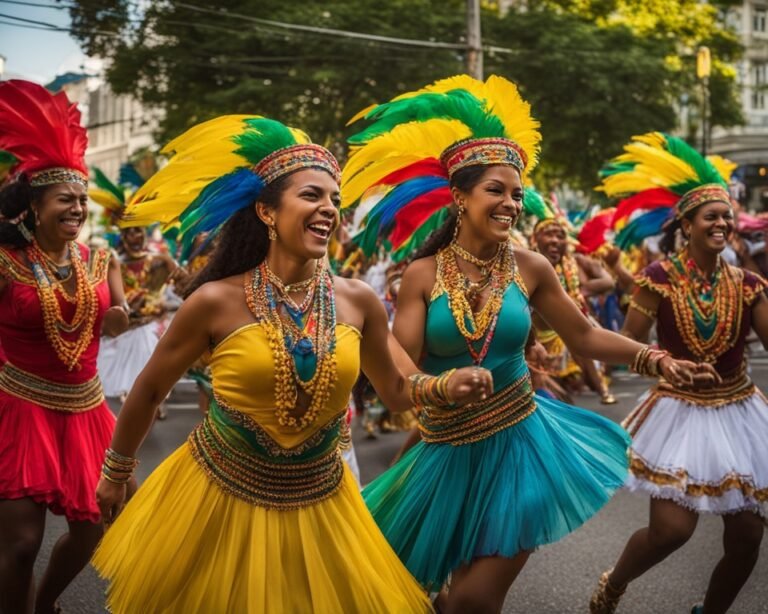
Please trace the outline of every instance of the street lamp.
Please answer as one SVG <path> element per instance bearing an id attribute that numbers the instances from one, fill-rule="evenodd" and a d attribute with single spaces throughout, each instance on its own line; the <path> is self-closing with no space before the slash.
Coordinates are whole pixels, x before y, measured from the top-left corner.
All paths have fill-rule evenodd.
<path id="1" fill-rule="evenodd" d="M 711 57 L 709 47 L 703 46 L 698 49 L 696 66 L 697 70 L 697 77 L 701 81 L 702 93 L 702 155 L 706 156 L 708 151 L 709 139 L 710 108 L 709 99 L 709 79 L 711 72 Z"/>

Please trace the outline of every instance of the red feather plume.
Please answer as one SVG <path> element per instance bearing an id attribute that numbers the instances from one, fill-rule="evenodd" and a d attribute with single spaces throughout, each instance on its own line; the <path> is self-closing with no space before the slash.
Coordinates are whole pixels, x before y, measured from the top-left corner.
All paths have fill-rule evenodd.
<path id="1" fill-rule="evenodd" d="M 41 86 L 24 80 L 0 81 L 0 149 L 11 153 L 20 161 L 13 171 L 17 173 L 32 173 L 46 169 L 59 167 L 77 170 L 88 176 L 84 158 L 87 145 L 87 131 L 80 125 L 81 115 L 75 104 L 70 104 L 64 92 L 54 95 Z"/>
<path id="2" fill-rule="evenodd" d="M 434 176 L 447 178 L 447 172 L 444 166 L 435 158 L 425 158 L 393 172 L 378 181 L 373 185 L 398 185 L 409 179 L 416 177 Z"/>
<path id="3" fill-rule="evenodd" d="M 584 223 L 577 237 L 579 243 L 576 248 L 579 252 L 586 254 L 592 254 L 605 244 L 607 240 L 605 235 L 611 228 L 615 212 L 615 208 L 610 208 L 601 211 Z"/>
<path id="4" fill-rule="evenodd" d="M 393 249 L 397 249 L 401 244 L 408 240 L 411 236 L 435 211 L 451 202 L 451 195 L 449 187 L 441 187 L 426 193 L 414 199 L 400 210 L 395 216 L 395 228 L 391 234 L 390 239 Z"/>

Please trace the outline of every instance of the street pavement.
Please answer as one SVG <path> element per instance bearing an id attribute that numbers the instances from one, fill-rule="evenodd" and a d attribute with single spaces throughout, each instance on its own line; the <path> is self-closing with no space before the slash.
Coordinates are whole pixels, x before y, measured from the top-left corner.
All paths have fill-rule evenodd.
<path id="1" fill-rule="evenodd" d="M 588 611 L 589 598 L 601 572 L 612 565 L 618 557 L 628 536 L 647 522 L 648 497 L 622 491 L 597 515 L 582 527 L 558 543 L 543 548 L 533 555 L 508 594 L 504 609 L 504 614 L 576 613 L 583 614 Z M 722 522 L 715 516 L 703 516 L 693 537 L 685 546 L 631 585 L 619 608 L 619 614 L 687 614 L 692 604 L 702 599 L 711 572 L 721 555 Z M 200 418 L 194 390 L 190 385 L 179 385 L 170 399 L 169 416 L 166 421 L 156 423 L 141 449 L 138 476 L 142 481 L 153 468 L 181 444 Z M 375 440 L 368 440 L 359 423 L 354 425 L 353 435 L 364 484 L 384 471 L 403 440 L 401 433 L 379 434 Z M 104 584 L 89 566 L 70 586 L 60 600 L 65 614 L 104 613 Z M 648 380 L 620 373 L 615 377 L 613 389 L 620 401 L 616 406 L 601 406 L 597 397 L 588 392 L 577 397 L 577 403 L 616 421 L 623 420 L 648 385 Z M 749 581 L 740 594 L 731 611 L 735 614 L 768 614 L 768 536 L 762 547 L 760 559 Z M 41 574 L 55 540 L 67 527 L 61 518 L 49 514 L 44 542 L 37 566 L 37 575 Z M 753 377 L 762 390 L 768 390 L 768 354 L 760 352 L 752 362 Z"/>

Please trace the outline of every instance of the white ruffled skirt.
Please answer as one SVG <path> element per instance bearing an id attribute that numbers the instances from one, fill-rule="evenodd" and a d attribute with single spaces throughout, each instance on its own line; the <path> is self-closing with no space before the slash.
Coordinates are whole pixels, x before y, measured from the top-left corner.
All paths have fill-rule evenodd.
<path id="1" fill-rule="evenodd" d="M 651 391 L 642 397 L 638 406 L 622 423 L 632 437 L 630 472 L 626 485 L 629 490 L 646 492 L 657 498 L 670 499 L 692 511 L 719 514 L 753 511 L 764 517 L 768 517 L 768 401 L 756 388 L 754 393 L 734 402 L 713 406 L 697 404 Z"/>
<path id="2" fill-rule="evenodd" d="M 157 320 L 130 329 L 117 337 L 102 337 L 100 345 L 97 366 L 105 396 L 110 397 L 118 397 L 128 393 L 136 379 L 147 363 L 153 352 L 165 327 L 163 320 Z"/>

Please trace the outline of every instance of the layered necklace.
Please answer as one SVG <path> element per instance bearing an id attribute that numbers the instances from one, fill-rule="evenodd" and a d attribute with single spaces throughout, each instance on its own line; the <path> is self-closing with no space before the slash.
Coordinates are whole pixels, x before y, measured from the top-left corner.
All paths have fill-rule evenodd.
<path id="1" fill-rule="evenodd" d="M 722 354 L 735 345 L 740 333 L 743 311 L 743 288 L 740 271 L 723 263 L 719 255 L 714 273 L 708 278 L 701 270 L 685 249 L 670 258 L 667 270 L 670 283 L 670 297 L 678 330 L 688 348 L 701 360 L 715 362 Z"/>
<path id="2" fill-rule="evenodd" d="M 588 312 L 587 304 L 581 291 L 581 287 L 578 264 L 575 258 L 568 254 L 563 254 L 559 263 L 554 267 L 560 281 L 560 284 L 571 298 L 584 313 Z"/>
<path id="3" fill-rule="evenodd" d="M 39 248 L 34 240 L 27 249 L 27 257 L 35 279 L 37 293 L 41 304 L 46 336 L 53 347 L 58 357 L 70 371 L 79 367 L 79 359 L 91 343 L 94 332 L 94 326 L 98 313 L 98 299 L 95 288 L 90 282 L 88 271 L 77 246 L 73 241 L 67 244 L 71 263 L 69 272 L 64 274 L 64 279 L 60 279 L 61 267 Z M 63 318 L 57 292 L 66 302 L 75 305 L 75 312 L 70 323 Z M 75 273 L 75 294 L 68 293 L 63 283 Z M 64 335 L 77 335 L 74 340 L 65 339 Z"/>
<path id="4" fill-rule="evenodd" d="M 314 423 L 320 410 L 326 406 L 337 380 L 336 355 L 336 315 L 332 276 L 323 261 L 318 261 L 313 278 L 294 284 L 284 284 L 264 261 L 246 277 L 245 287 L 247 304 L 257 321 L 269 324 L 266 328 L 274 362 L 276 415 L 281 426 L 302 430 Z M 306 411 L 297 419 L 291 412 L 296 408 L 299 386 L 311 399 Z M 306 297 L 298 304 L 288 295 L 306 290 Z M 297 362 L 308 366 L 307 370 L 298 368 Z"/>
<path id="5" fill-rule="evenodd" d="M 492 259 L 482 261 L 454 243 L 436 255 L 438 280 L 447 294 L 449 306 L 457 327 L 466 341 L 469 352 L 475 365 L 481 364 L 488 352 L 496 329 L 505 291 L 515 277 L 515 265 L 511 243 L 508 241 L 501 245 Z M 458 257 L 478 266 L 483 272 L 479 261 L 487 272 L 478 282 L 471 282 L 458 266 Z M 482 291 L 490 285 L 490 295 L 481 310 L 475 311 L 474 306 Z M 475 342 L 483 340 L 481 349 L 476 351 Z"/>

